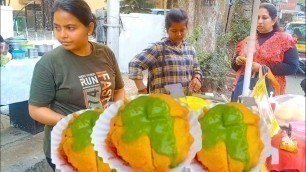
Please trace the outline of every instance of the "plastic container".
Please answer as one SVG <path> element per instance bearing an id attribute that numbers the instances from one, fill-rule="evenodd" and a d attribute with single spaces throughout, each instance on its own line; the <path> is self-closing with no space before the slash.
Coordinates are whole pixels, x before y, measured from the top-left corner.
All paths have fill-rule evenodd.
<path id="1" fill-rule="evenodd" d="M 23 50 L 18 49 L 14 49 L 12 52 L 12 58 L 17 60 L 22 59 L 23 59 L 27 56 L 25 56 L 26 52 Z"/>
<path id="2" fill-rule="evenodd" d="M 22 48 L 22 44 L 28 43 L 27 42 L 27 40 L 22 38 L 9 38 L 8 37 L 7 42 L 9 45 L 9 52 L 12 53 L 12 51 L 16 49 L 20 49 Z"/>
<path id="3" fill-rule="evenodd" d="M 29 48 L 28 51 L 28 57 L 31 58 L 37 58 L 38 56 L 38 49 L 36 48 Z"/>
<path id="4" fill-rule="evenodd" d="M 47 52 L 53 50 L 53 45 L 49 44 L 42 44 L 38 45 L 34 45 L 36 46 L 34 47 L 38 49 L 38 55 L 41 56 L 45 54 Z"/>
<path id="5" fill-rule="evenodd" d="M 27 43 L 23 43 L 22 45 L 21 43 L 21 49 L 25 51 L 26 52 L 25 55 L 27 57 L 29 57 L 28 50 L 29 49 L 33 48 L 34 46 L 31 44 Z"/>

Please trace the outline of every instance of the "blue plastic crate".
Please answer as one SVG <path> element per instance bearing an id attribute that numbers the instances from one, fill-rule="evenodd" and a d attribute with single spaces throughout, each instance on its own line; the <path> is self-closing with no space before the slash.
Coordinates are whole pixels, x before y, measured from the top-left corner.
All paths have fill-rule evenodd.
<path id="1" fill-rule="evenodd" d="M 15 59 L 24 59 L 26 56 L 26 52 L 24 50 L 14 49 L 12 52 L 12 58 Z"/>

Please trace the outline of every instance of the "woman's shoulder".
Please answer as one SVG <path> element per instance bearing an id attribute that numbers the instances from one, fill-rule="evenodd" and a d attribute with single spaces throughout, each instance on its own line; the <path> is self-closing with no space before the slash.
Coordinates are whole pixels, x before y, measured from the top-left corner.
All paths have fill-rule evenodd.
<path id="1" fill-rule="evenodd" d="M 66 51 L 62 46 L 59 46 L 57 47 L 51 51 L 45 53 L 41 58 L 38 63 L 38 64 L 42 64 L 46 66 L 47 65 L 53 65 L 55 61 L 57 61 L 63 58 L 64 57 L 68 57 L 66 56 L 70 53 L 67 53 L 67 49 Z"/>
<path id="2" fill-rule="evenodd" d="M 91 42 L 91 44 L 92 44 L 94 48 L 95 54 L 99 54 L 98 55 L 102 53 L 109 54 L 114 54 L 112 50 L 106 45 L 99 43 L 95 42 Z"/>
<path id="3" fill-rule="evenodd" d="M 278 37 L 280 39 L 286 40 L 285 41 L 294 39 L 291 34 L 284 32 L 280 31 L 276 31 L 278 32 L 275 32 L 274 36 Z"/>
<path id="4" fill-rule="evenodd" d="M 55 57 L 60 55 L 61 54 L 65 51 L 62 46 L 59 46 L 57 47 L 51 51 L 45 53 L 41 58 L 41 60 L 47 61 L 50 60 Z"/>
<path id="5" fill-rule="evenodd" d="M 95 48 L 98 50 L 100 49 L 111 50 L 107 45 L 101 43 L 95 42 L 90 42 L 94 47 Z"/>
<path id="6" fill-rule="evenodd" d="M 293 37 L 292 36 L 291 34 L 284 32 L 275 32 L 274 36 L 275 38 L 273 42 L 273 44 L 276 44 L 280 46 L 278 47 L 282 47 L 284 50 L 288 50 L 288 49 L 293 47 L 297 43 L 297 39 Z"/>

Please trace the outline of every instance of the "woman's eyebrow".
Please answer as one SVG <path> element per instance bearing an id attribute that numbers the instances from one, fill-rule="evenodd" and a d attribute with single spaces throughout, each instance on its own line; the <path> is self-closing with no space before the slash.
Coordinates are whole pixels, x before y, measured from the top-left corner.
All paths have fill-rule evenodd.
<path id="1" fill-rule="evenodd" d="M 68 25 L 63 25 L 63 27 L 75 27 L 77 25 L 73 24 L 66 24 Z M 57 26 L 61 26 L 59 24 L 53 23 L 53 25 Z"/>

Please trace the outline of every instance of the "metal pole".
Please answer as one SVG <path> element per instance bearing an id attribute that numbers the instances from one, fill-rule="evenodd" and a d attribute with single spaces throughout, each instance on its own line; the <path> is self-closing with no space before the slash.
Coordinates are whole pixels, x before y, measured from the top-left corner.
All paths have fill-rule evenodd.
<path id="1" fill-rule="evenodd" d="M 227 33 L 227 32 L 228 28 L 227 30 L 229 20 L 230 12 L 232 4 L 229 4 L 228 12 L 227 17 L 225 28 L 225 33 Z"/>
<path id="2" fill-rule="evenodd" d="M 251 70 L 253 59 L 253 55 L 255 51 L 255 42 L 256 32 L 258 17 L 258 13 L 260 2 L 260 0 L 254 0 L 253 8 L 252 19 L 250 35 L 249 40 L 247 46 L 247 57 L 245 69 L 244 79 L 242 96 L 249 96 L 250 92 L 249 85 L 250 87 Z"/>
<path id="3" fill-rule="evenodd" d="M 26 26 L 28 29 L 28 18 L 27 7 L 25 7 L 25 14 Z"/>
<path id="4" fill-rule="evenodd" d="M 107 29 L 107 45 L 111 48 L 114 53 L 118 63 L 119 63 L 119 32 L 120 26 L 119 22 L 120 18 L 120 1 L 118 0 L 108 0 L 107 3 L 107 25 L 106 23 Z"/>
<path id="5" fill-rule="evenodd" d="M 37 29 L 37 24 L 36 13 L 36 9 L 35 4 L 36 4 L 34 0 L 33 6 L 34 20 L 34 26 L 35 32 L 36 42 L 38 38 Z"/>
<path id="6" fill-rule="evenodd" d="M 36 27 L 37 22 L 36 15 L 36 7 L 35 9 L 36 4 L 34 0 L 33 6 L 34 20 L 35 27 L 35 31 L 37 31 L 37 25 Z"/>
<path id="7" fill-rule="evenodd" d="M 164 0 L 164 5 L 163 3 L 164 9 L 164 14 L 166 17 L 167 10 L 166 12 L 167 6 L 167 0 Z"/>
<path id="8" fill-rule="evenodd" d="M 45 34 L 45 29 L 46 31 L 45 24 L 45 9 L 44 4 L 45 6 L 44 0 L 42 0 L 41 3 L 42 16 L 43 22 L 43 27 L 44 37 L 44 41 L 46 39 Z"/>

